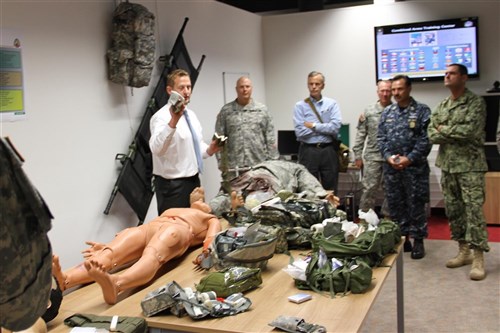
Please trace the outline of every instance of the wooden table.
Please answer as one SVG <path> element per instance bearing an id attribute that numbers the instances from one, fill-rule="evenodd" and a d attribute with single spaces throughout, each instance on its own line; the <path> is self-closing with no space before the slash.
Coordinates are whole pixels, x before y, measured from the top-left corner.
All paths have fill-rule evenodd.
<path id="1" fill-rule="evenodd" d="M 483 207 L 485 217 L 487 224 L 500 224 L 500 205 L 498 205 L 498 201 L 500 196 L 500 172 L 487 172 L 485 175 L 485 201 Z"/>
<path id="2" fill-rule="evenodd" d="M 299 304 L 288 302 L 287 297 L 299 292 L 290 276 L 282 270 L 289 262 L 289 257 L 284 254 L 275 255 L 268 263 L 267 269 L 262 272 L 263 284 L 258 288 L 244 294 L 252 301 L 252 305 L 248 311 L 234 316 L 210 319 L 194 320 L 187 316 L 179 318 L 167 312 L 146 319 L 149 327 L 188 332 L 269 332 L 275 329 L 267 324 L 280 315 L 293 316 L 303 318 L 308 322 L 325 326 L 329 332 L 357 332 L 361 327 L 367 315 L 392 267 L 397 261 L 397 308 L 398 332 L 404 332 L 403 293 L 403 268 L 401 242 L 397 248 L 397 253 L 387 257 L 380 267 L 374 269 L 372 283 L 368 291 L 362 294 L 350 294 L 333 298 L 328 295 L 322 295 L 309 291 L 313 296 L 312 300 Z M 200 251 L 195 250 L 173 263 L 174 267 L 150 285 L 111 306 L 104 303 L 99 286 L 93 284 L 73 292 L 64 297 L 59 316 L 49 326 L 49 332 L 67 332 L 71 329 L 62 324 L 62 319 L 76 312 L 104 315 L 143 316 L 140 303 L 146 294 L 174 280 L 183 287 L 193 287 L 208 273 L 195 270 L 192 261 Z M 292 254 L 296 259 L 301 252 L 293 250 Z"/>

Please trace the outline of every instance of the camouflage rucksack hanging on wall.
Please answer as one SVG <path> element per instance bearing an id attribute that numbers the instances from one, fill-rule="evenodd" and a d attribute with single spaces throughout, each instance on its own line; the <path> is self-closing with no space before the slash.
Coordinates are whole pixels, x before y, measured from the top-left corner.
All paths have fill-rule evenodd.
<path id="1" fill-rule="evenodd" d="M 154 34 L 155 18 L 153 14 L 147 10 L 147 8 L 139 4 L 129 3 L 128 1 L 120 3 L 114 12 L 113 17 L 112 46 L 107 52 L 109 68 L 109 79 L 115 83 L 127 85 L 133 87 L 141 87 L 149 85 L 152 72 L 155 55 L 155 38 Z"/>

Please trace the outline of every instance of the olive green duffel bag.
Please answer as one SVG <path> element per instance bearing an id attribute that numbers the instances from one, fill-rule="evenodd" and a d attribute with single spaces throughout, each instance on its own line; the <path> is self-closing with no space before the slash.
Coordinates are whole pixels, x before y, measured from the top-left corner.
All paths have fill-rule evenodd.
<path id="1" fill-rule="evenodd" d="M 238 267 L 231 267 L 222 271 L 210 273 L 206 277 L 202 278 L 196 286 L 197 291 L 202 292 L 207 292 L 212 291 L 216 293 L 217 297 L 225 297 L 237 293 L 241 293 L 255 288 L 262 284 L 261 271 L 259 268 Z"/>

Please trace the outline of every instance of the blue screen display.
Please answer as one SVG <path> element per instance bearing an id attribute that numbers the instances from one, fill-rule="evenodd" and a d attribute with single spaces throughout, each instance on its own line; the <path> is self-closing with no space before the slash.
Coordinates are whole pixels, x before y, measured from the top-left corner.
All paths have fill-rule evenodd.
<path id="1" fill-rule="evenodd" d="M 470 77 L 479 77 L 478 52 L 478 17 L 473 17 L 464 18 L 393 25 L 375 27 L 376 79 L 388 79 L 400 74 L 404 74 L 417 81 L 438 80 L 442 79 L 447 66 L 453 63 L 459 63 L 467 66 Z"/>

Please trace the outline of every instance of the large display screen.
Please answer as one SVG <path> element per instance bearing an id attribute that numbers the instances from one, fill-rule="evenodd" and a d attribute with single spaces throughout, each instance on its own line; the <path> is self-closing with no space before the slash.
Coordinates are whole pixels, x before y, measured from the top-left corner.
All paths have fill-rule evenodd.
<path id="1" fill-rule="evenodd" d="M 459 63 L 465 65 L 468 69 L 469 77 L 479 77 L 478 50 L 478 17 L 473 17 L 462 18 L 382 26 L 374 27 L 375 37 L 376 65 L 376 80 L 389 79 L 399 74 L 407 75 L 415 81 L 442 80 L 447 66 L 453 63 Z"/>

